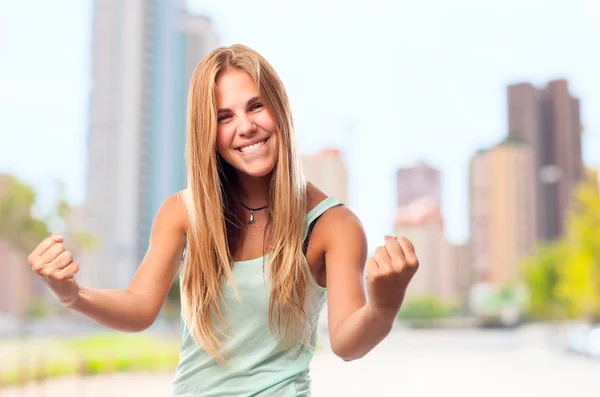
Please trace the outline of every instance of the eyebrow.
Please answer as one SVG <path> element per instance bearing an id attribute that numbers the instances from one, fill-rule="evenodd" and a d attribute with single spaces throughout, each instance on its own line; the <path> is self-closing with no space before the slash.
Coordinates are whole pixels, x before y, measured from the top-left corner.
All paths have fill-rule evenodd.
<path id="1" fill-rule="evenodd" d="M 256 102 L 260 100 L 261 99 L 257 96 L 251 98 L 247 101 L 247 105 L 245 106 L 250 106 Z M 231 109 L 227 108 L 223 108 L 218 110 L 218 113 L 224 113 L 231 112 Z"/>

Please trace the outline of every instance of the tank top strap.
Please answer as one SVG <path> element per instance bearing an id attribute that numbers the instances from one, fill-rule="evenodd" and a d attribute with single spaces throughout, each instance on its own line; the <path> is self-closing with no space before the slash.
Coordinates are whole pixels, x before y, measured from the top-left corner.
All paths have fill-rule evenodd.
<path id="1" fill-rule="evenodd" d="M 327 197 L 309 211 L 305 217 L 304 224 L 304 229 L 303 240 L 306 240 L 310 227 L 315 220 L 325 212 L 329 209 L 343 204 L 343 203 L 333 197 Z"/>

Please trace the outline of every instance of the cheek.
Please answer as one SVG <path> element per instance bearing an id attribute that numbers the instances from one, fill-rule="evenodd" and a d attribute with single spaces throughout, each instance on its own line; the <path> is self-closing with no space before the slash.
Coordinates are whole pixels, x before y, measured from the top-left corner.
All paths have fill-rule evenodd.
<path id="1" fill-rule="evenodd" d="M 275 134 L 276 130 L 276 126 L 274 120 L 270 117 L 268 117 L 267 123 L 269 130 L 272 134 Z"/>
<path id="2" fill-rule="evenodd" d="M 218 152 L 223 156 L 230 148 L 232 138 L 231 134 L 226 126 L 219 126 L 217 133 L 216 144 Z"/>
<path id="3" fill-rule="evenodd" d="M 275 133 L 271 136 L 273 151 L 273 156 L 276 162 L 279 157 L 279 138 L 277 134 Z"/>
<path id="4" fill-rule="evenodd" d="M 264 110 L 266 111 L 260 112 L 260 113 L 255 121 L 257 125 L 258 125 L 264 130 L 270 133 L 270 134 L 274 134 L 276 129 L 274 120 L 266 109 Z"/>

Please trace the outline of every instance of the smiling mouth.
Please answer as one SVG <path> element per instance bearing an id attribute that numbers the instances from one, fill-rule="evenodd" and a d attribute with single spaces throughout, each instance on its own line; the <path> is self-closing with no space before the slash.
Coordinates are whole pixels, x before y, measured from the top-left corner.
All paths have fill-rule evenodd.
<path id="1" fill-rule="evenodd" d="M 267 142 L 269 138 L 266 138 L 263 140 L 255 143 L 238 148 L 234 149 L 242 153 L 251 152 L 257 150 Z"/>

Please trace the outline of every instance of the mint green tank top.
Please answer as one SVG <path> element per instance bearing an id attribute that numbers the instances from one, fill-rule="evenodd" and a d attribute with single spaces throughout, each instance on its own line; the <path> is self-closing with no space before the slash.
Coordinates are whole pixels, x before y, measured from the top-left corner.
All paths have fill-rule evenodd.
<path id="1" fill-rule="evenodd" d="M 319 286 L 312 276 L 305 309 L 312 328 L 310 345 L 289 352 L 279 346 L 269 328 L 269 291 L 263 276 L 263 261 L 264 257 L 243 261 L 234 262 L 233 277 L 241 300 L 237 300 L 229 284 L 225 285 L 223 293 L 224 303 L 222 311 L 226 323 L 230 328 L 229 337 L 223 340 L 228 352 L 227 365 L 221 366 L 200 346 L 193 340 L 186 322 L 182 319 L 182 343 L 179 362 L 172 384 L 172 397 L 207 397 L 238 396 L 243 397 L 256 396 L 265 397 L 269 396 L 286 397 L 311 396 L 310 387 L 309 365 L 312 358 L 316 342 L 316 334 L 319 315 L 325 301 L 326 289 Z M 306 239 L 310 225 L 328 209 L 341 204 L 337 199 L 328 197 L 311 210 L 306 216 L 304 222 L 304 241 Z"/>

